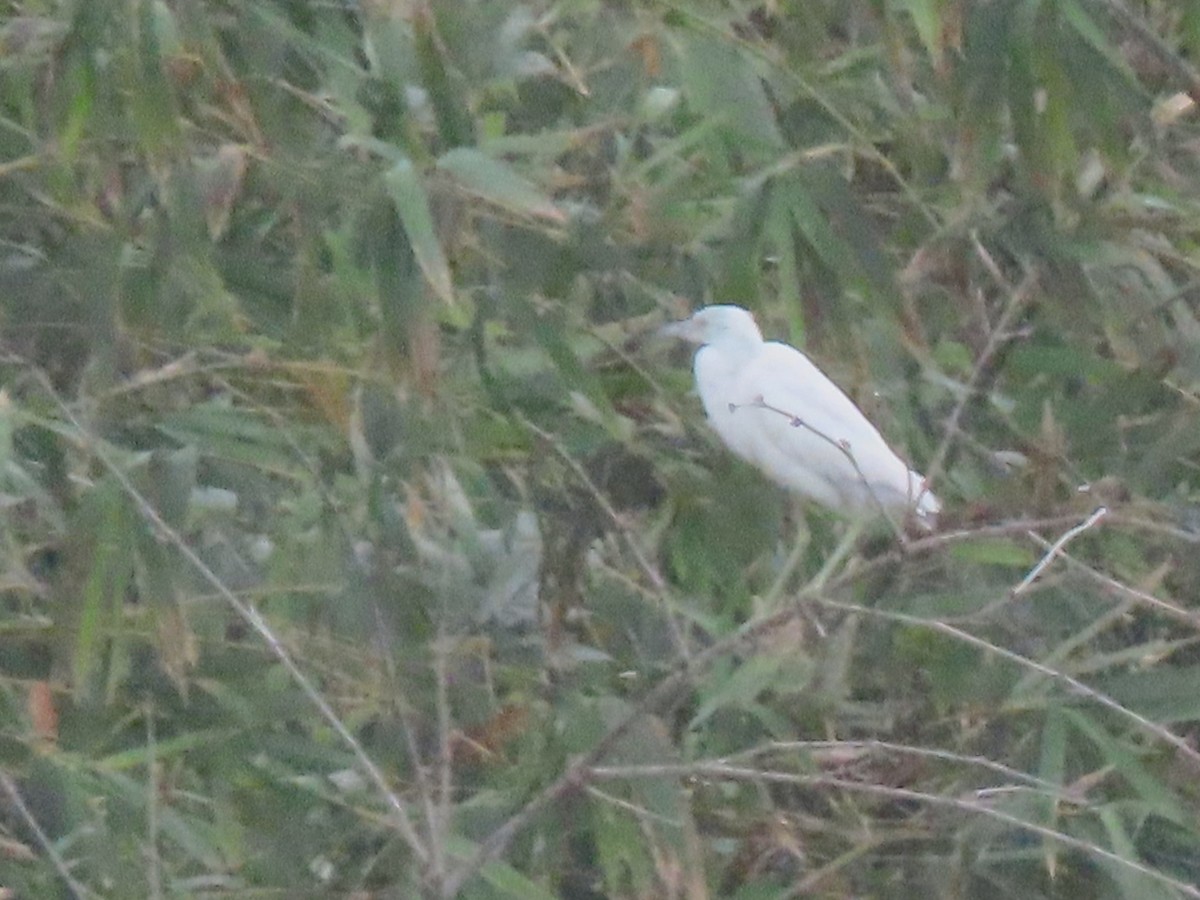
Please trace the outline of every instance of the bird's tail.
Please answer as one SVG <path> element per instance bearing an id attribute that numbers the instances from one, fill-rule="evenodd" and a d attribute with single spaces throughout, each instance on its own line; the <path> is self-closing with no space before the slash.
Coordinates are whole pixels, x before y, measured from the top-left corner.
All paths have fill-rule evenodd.
<path id="1" fill-rule="evenodd" d="M 910 490 L 915 516 L 921 527 L 932 532 L 936 527 L 938 514 L 941 510 L 942 506 L 941 502 L 929 488 L 926 479 L 917 472 L 909 471 Z"/>

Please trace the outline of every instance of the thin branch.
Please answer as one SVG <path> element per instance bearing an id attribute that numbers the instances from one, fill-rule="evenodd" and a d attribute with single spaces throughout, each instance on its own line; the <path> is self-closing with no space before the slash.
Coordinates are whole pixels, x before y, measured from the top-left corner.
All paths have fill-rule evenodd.
<path id="1" fill-rule="evenodd" d="M 411 851 L 423 865 L 429 862 L 429 851 L 418 835 L 401 800 L 390 788 L 383 774 L 334 710 L 304 673 L 255 607 L 239 598 L 164 519 L 101 445 L 100 440 L 86 428 L 59 395 L 44 373 L 39 371 L 35 374 L 43 388 L 68 421 L 85 439 L 91 451 L 104 468 L 116 481 L 157 535 L 176 550 L 193 568 L 260 637 L 292 679 L 353 754 L 369 778 L 394 811 L 396 828 Z"/>
<path id="2" fill-rule="evenodd" d="M 433 884 L 439 888 L 446 876 L 446 864 L 443 851 L 443 844 L 447 836 L 451 819 L 453 758 L 452 734 L 453 730 L 448 692 L 449 676 L 447 670 L 447 640 L 443 625 L 439 623 L 439 632 L 433 646 L 436 709 L 438 728 L 438 754 L 437 811 L 435 819 L 430 822 L 431 875 Z"/>
<path id="3" fill-rule="evenodd" d="M 393 706 L 412 766 L 414 788 L 420 802 L 427 835 L 432 848 L 438 833 L 438 816 L 434 789 L 423 761 L 417 738 L 417 729 L 406 697 L 397 691 Z M 399 685 L 398 672 L 394 656 L 389 650 L 383 657 L 391 684 Z M 382 610 L 377 602 L 372 603 L 380 634 L 386 633 L 382 616 Z"/>
<path id="4" fill-rule="evenodd" d="M 1179 54 L 1174 51 L 1149 25 L 1133 12 L 1120 0 L 1089 0 L 1089 2 L 1104 9 L 1114 20 L 1144 48 L 1152 54 L 1160 65 L 1164 67 L 1181 87 L 1188 92 L 1196 103 L 1200 105 L 1200 72 Z"/>
<path id="5" fill-rule="evenodd" d="M 0 768 L 0 783 L 13 806 L 31 832 L 74 898 L 85 898 L 98 896 L 84 885 L 74 879 L 67 864 L 24 801 L 17 785 L 7 773 Z"/>
<path id="6" fill-rule="evenodd" d="M 827 775 L 781 772 L 734 766 L 723 763 L 694 763 L 688 764 L 636 765 L 593 767 L 582 773 L 587 780 L 623 780 L 637 778 L 708 779 L 780 784 L 813 788 L 827 788 L 884 797 L 890 799 L 916 802 L 928 806 L 949 808 L 974 815 L 980 815 L 1040 836 L 1136 872 L 1175 889 L 1190 897 L 1200 898 L 1200 888 L 1179 880 L 1128 857 L 1054 828 L 1027 820 L 978 800 L 942 796 L 912 789 L 856 781 Z"/>
<path id="7" fill-rule="evenodd" d="M 608 518 L 623 542 L 629 550 L 641 571 L 657 592 L 656 596 L 663 605 L 667 624 L 677 651 L 686 659 L 691 653 L 685 630 L 677 620 L 677 613 L 673 610 L 663 577 L 645 555 L 628 525 L 582 466 L 567 450 L 556 437 L 538 426 L 522 414 L 518 413 L 520 423 L 552 448 L 557 456 L 567 465 Z"/>
<path id="8" fill-rule="evenodd" d="M 1106 506 L 1100 506 L 1083 522 L 1067 530 L 1052 544 L 1044 555 L 1019 584 L 1010 591 L 1009 597 L 1015 597 L 1026 591 L 1055 559 L 1071 540 L 1098 524 L 1110 512 Z M 1029 531 L 1028 536 L 1037 541 L 1043 541 L 1038 534 Z"/>
<path id="9" fill-rule="evenodd" d="M 1143 518 L 1139 516 L 1124 514 L 1119 512 L 1113 514 L 1113 521 L 1119 524 L 1156 534 L 1164 535 L 1189 544 L 1200 544 L 1200 531 L 1193 529 L 1178 527 L 1157 520 Z"/>
<path id="10" fill-rule="evenodd" d="M 972 239 L 977 253 L 986 268 L 1001 287 L 1008 291 L 1008 300 L 995 325 L 991 327 L 984 347 L 976 361 L 955 406 L 947 420 L 943 437 L 926 470 L 926 482 L 932 486 L 941 474 L 954 439 L 960 433 L 962 417 L 971 401 L 977 394 L 984 374 L 1003 345 L 1013 339 L 1010 329 L 1013 321 L 1024 309 L 1037 283 L 1037 276 L 1033 272 L 1027 275 L 1020 286 L 1013 288 L 1004 277 L 994 260 L 980 242 L 977 236 L 973 234 Z"/>
<path id="11" fill-rule="evenodd" d="M 656 589 L 661 590 L 666 586 L 665 580 L 645 555 L 623 519 L 578 461 L 574 459 L 554 436 L 538 426 L 522 414 L 518 414 L 518 419 L 522 425 L 551 447 L 588 491 L 611 522 L 626 544 L 642 572 Z"/>
<path id="12" fill-rule="evenodd" d="M 158 756 L 154 706 L 148 702 L 145 707 L 147 754 L 147 818 L 146 853 L 149 870 L 147 877 L 148 891 L 152 900 L 159 900 L 163 897 L 162 882 L 162 864 L 158 846 L 160 825 L 159 820 L 159 782 L 161 763 Z"/>
<path id="13" fill-rule="evenodd" d="M 451 899 L 485 865 L 503 856 L 512 841 L 550 805 L 583 787 L 586 770 L 603 760 L 641 717 L 672 708 L 696 676 L 726 656 L 745 652 L 762 638 L 792 622 L 803 613 L 806 602 L 815 599 L 816 593 L 805 587 L 794 597 L 791 605 L 744 624 L 741 629 L 682 661 L 653 687 L 590 750 L 574 759 L 556 778 L 488 835 L 467 861 L 446 880 L 442 895 Z M 1106 706 L 1115 707 L 1191 757 L 1200 758 L 1182 739 L 1124 708 L 1115 701 L 1081 683 L 1016 654 L 942 623 L 826 600 L 827 605 L 935 629 L 962 637 L 972 643 L 1075 686 L 1079 685 L 1081 694 L 1106 700 Z M 1076 516 L 1058 516 L 1050 518 L 1000 523 L 975 529 L 930 535 L 910 542 L 909 552 L 927 551 L 984 536 L 1024 534 L 1033 528 L 1059 528 L 1079 521 Z M 830 594 L 859 578 L 902 560 L 899 552 L 892 551 L 867 560 L 852 572 L 842 572 L 823 587 Z"/>
<path id="14" fill-rule="evenodd" d="M 937 748 L 907 745 L 894 742 L 873 739 L 869 740 L 809 740 L 771 742 L 721 758 L 726 763 L 742 760 L 751 761 L 770 754 L 785 752 L 806 752 L 821 762 L 822 753 L 828 754 L 833 762 L 840 762 L 839 754 L 849 752 L 857 754 L 893 754 L 933 759 L 986 770 L 1021 783 L 1022 787 L 1032 787 L 1058 801 L 1079 804 L 1085 802 L 1085 798 L 1045 779 L 982 756 L 961 754 Z"/>
<path id="15" fill-rule="evenodd" d="M 1200 766 L 1200 754 L 1182 737 L 1123 705 L 1108 695 L 1067 674 L 939 620 L 923 618 L 899 612 L 868 607 L 858 604 L 817 597 L 812 601 L 828 608 L 874 617 L 936 632 L 951 637 L 964 643 L 998 656 L 1067 686 L 1075 693 L 1091 700 L 1138 726 L 1142 730 L 1171 745 L 1192 762 Z"/>
<path id="16" fill-rule="evenodd" d="M 1079 571 L 1106 588 L 1121 594 L 1172 619 L 1200 631 L 1200 613 L 1189 610 L 1124 583 L 1101 572 L 1097 569 L 1064 552 L 1059 554 L 1072 570 Z M 1034 540 L 1044 546 L 1049 546 L 1048 542 L 1036 535 L 1030 535 Z"/>
<path id="17" fill-rule="evenodd" d="M 685 827 L 685 823 L 678 819 L 672 819 L 626 800 L 625 800 L 590 785 L 584 788 L 588 795 L 630 813 L 641 820 L 656 821 L 665 826 L 682 831 Z"/>

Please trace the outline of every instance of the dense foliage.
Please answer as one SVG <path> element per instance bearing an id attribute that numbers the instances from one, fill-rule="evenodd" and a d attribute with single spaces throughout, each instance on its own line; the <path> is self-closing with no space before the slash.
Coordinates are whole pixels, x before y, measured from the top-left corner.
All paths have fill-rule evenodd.
<path id="1" fill-rule="evenodd" d="M 0 32 L 0 890 L 17 896 L 840 897 L 1200 897 L 1200 73 L 1200 5 L 1157 0 L 1128 9 L 1118 0 L 560 0 L 10 0 Z M 753 308 L 767 333 L 804 347 L 933 482 L 948 507 L 937 534 L 903 537 L 882 526 L 838 562 L 844 522 L 792 500 L 723 450 L 702 422 L 685 352 L 653 337 L 659 323 L 716 300 Z"/>

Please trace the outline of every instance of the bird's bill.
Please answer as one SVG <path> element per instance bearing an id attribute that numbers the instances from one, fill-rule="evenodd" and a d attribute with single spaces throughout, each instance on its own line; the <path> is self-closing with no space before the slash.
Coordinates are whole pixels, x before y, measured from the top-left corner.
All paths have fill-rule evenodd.
<path id="1" fill-rule="evenodd" d="M 690 318 L 684 320 L 669 322 L 659 328 L 656 335 L 665 338 L 681 339 L 694 343 L 701 343 L 703 339 L 702 328 L 694 319 Z"/>

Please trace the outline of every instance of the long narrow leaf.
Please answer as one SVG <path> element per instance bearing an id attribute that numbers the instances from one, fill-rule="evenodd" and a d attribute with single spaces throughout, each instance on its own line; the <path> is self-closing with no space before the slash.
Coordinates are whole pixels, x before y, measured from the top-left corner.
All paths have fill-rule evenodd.
<path id="1" fill-rule="evenodd" d="M 384 181 L 407 236 L 420 269 L 437 296 L 449 304 L 454 298 L 450 269 L 437 234 L 425 187 L 420 174 L 408 160 L 400 160 L 384 175 Z"/>
<path id="2" fill-rule="evenodd" d="M 509 165 L 472 148 L 456 148 L 443 155 L 438 161 L 438 168 L 447 173 L 465 190 L 521 217 L 532 217 L 555 223 L 566 222 L 566 215 L 529 180 L 520 175 Z"/>

